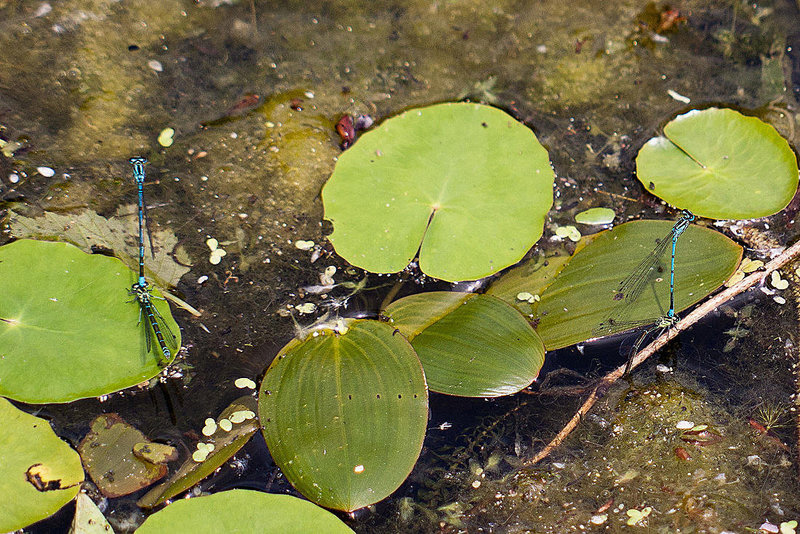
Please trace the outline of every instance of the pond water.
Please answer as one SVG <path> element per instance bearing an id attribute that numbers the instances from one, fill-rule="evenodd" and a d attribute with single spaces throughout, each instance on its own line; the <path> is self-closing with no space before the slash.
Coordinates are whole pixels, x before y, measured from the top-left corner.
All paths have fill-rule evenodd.
<path id="1" fill-rule="evenodd" d="M 335 126 L 342 115 L 366 115 L 379 122 L 411 107 L 467 99 L 500 107 L 534 130 L 556 168 L 555 203 L 537 249 L 549 253 L 570 246 L 554 236 L 555 227 L 573 224 L 575 213 L 596 205 L 615 209 L 618 222 L 631 217 L 672 218 L 671 212 L 636 181 L 634 159 L 640 146 L 674 115 L 712 104 L 742 109 L 767 121 L 797 147 L 797 99 L 800 94 L 800 8 L 793 2 L 685 1 L 673 6 L 636 0 L 568 2 L 256 2 L 252 1 L 0 2 L 0 138 L 14 145 L 0 157 L 0 210 L 3 243 L 19 235 L 14 216 L 36 217 L 51 212 L 76 218 L 90 211 L 130 226 L 130 245 L 135 247 L 136 193 L 127 158 L 138 154 L 149 158 L 146 192 L 150 225 L 163 251 L 150 266 L 158 273 L 180 273 L 174 292 L 201 313 L 197 316 L 173 306 L 186 349 L 171 375 L 141 390 L 67 404 L 28 408 L 49 420 L 59 436 L 76 446 L 97 414 L 116 412 L 152 439 L 176 443 L 184 456 L 204 423 L 242 395 L 232 384 L 237 377 L 259 380 L 277 352 L 295 334 L 295 320 L 305 326 L 326 312 L 373 316 L 398 276 L 370 276 L 365 290 L 345 300 L 346 288 L 322 296 L 304 292 L 332 265 L 336 282 L 359 282 L 365 275 L 332 252 L 319 194 L 342 150 Z M 341 518 L 357 532 L 516 532 L 623 531 L 635 513 L 646 514 L 635 526 L 647 532 L 755 532 L 765 520 L 775 525 L 800 519 L 797 422 L 797 300 L 790 289 L 782 306 L 757 289 L 684 334 L 605 396 L 564 445 L 538 465 L 527 462 L 566 423 L 585 396 L 587 382 L 622 363 L 618 344 L 592 344 L 551 353 L 533 390 L 491 401 L 431 395 L 429 430 L 421 458 L 407 481 L 389 499 Z M 235 458 L 198 486 L 205 493 L 240 487 L 292 493 L 258 433 Z M 796 239 L 795 204 L 766 221 L 720 224 L 718 229 L 739 240 L 753 257 Z M 148 514 L 134 504 L 138 495 L 102 501 L 102 508 L 117 532 L 131 532 Z M 68 506 L 28 532 L 65 532 L 75 507 Z M 708 426 L 723 442 L 705 443 L 679 430 L 683 421 Z M 403 292 L 451 288 L 411 273 Z M 228 254 L 212 265 L 210 237 Z M 174 129 L 171 146 L 157 140 L 164 129 Z M 297 248 L 298 240 L 315 242 L 311 250 Z"/>

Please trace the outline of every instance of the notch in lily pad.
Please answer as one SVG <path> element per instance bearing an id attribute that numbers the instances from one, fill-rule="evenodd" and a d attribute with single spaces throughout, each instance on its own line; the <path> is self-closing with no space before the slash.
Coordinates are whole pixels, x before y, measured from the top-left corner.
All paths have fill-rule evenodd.
<path id="1" fill-rule="evenodd" d="M 546 151 L 529 128 L 498 108 L 470 103 L 447 103 L 408 111 L 383 123 L 365 134 L 339 158 L 334 171 L 322 192 L 326 219 L 332 221 L 334 230 L 329 238 L 338 254 L 354 265 L 372 272 L 391 273 L 404 269 L 419 254 L 419 268 L 427 275 L 447 281 L 470 280 L 485 277 L 519 261 L 542 234 L 545 215 L 551 206 L 554 175 Z"/>

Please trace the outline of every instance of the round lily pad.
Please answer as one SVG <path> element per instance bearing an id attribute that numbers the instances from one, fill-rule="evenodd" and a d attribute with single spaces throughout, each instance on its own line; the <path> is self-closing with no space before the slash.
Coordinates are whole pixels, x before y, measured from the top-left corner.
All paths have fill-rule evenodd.
<path id="1" fill-rule="evenodd" d="M 353 534 L 352 530 L 333 514 L 307 501 L 288 495 L 270 494 L 249 490 L 236 489 L 207 496 L 178 500 L 148 518 L 137 530 L 137 534 L 158 534 L 168 532 L 174 534 L 215 534 L 219 533 L 254 534 L 268 533 L 305 534 L 312 532 L 336 534 Z"/>
<path id="2" fill-rule="evenodd" d="M 693 110 L 677 117 L 665 126 L 663 135 L 649 140 L 641 149 L 636 160 L 638 178 L 650 192 L 677 207 L 688 209 L 700 216 L 718 219 L 740 219 L 761 217 L 773 214 L 785 208 L 795 194 L 798 184 L 798 169 L 796 157 L 786 140 L 771 126 L 754 117 L 749 117 L 730 109 L 709 108 L 704 110 Z"/>
<path id="3" fill-rule="evenodd" d="M 317 330 L 303 340 L 294 339 L 280 351 L 266 373 L 259 393 L 259 417 L 270 453 L 289 481 L 307 498 L 325 507 L 350 511 L 369 505 L 383 499 L 396 490 L 409 474 L 421 450 L 427 422 L 427 389 L 421 364 L 408 341 L 386 323 L 368 320 L 346 320 L 337 325 L 336 330 Z"/>
<path id="4" fill-rule="evenodd" d="M 575 254 L 542 294 L 536 310 L 538 323 L 537 331 L 550 351 L 593 338 L 636 327 L 636 323 L 656 320 L 667 313 L 669 306 L 669 275 L 671 251 L 669 247 L 647 275 L 643 292 L 633 303 L 619 298 L 620 283 L 653 251 L 657 241 L 669 237 L 674 221 L 643 220 L 626 223 L 598 235 Z M 713 230 L 691 223 L 677 241 L 675 264 L 675 305 L 678 312 L 701 300 L 722 285 L 734 272 L 741 259 L 742 248 L 725 236 Z M 612 317 L 620 328 L 609 330 L 601 327 Z"/>
<path id="5" fill-rule="evenodd" d="M 530 129 L 499 109 L 471 103 L 448 103 L 408 111 L 383 123 L 365 134 L 339 158 L 334 171 L 322 192 L 326 219 L 333 223 L 333 232 L 329 237 L 337 253 L 354 265 L 372 272 L 389 273 L 403 270 L 419 251 L 420 269 L 432 277 L 452 281 L 482 278 L 517 262 L 542 235 L 544 218 L 552 203 L 553 172 L 546 152 Z"/>
<path id="6" fill-rule="evenodd" d="M 410 340 L 422 363 L 430 389 L 435 392 L 468 397 L 491 397 L 513 394 L 530 385 L 537 376 L 544 362 L 544 345 L 529 323 L 515 308 L 494 296 L 455 292 L 428 292 L 409 296 L 392 303 L 384 312 L 391 324 Z"/>
<path id="7" fill-rule="evenodd" d="M 19 240 L 0 248 L 0 288 L 0 395 L 30 403 L 70 402 L 78 399 L 97 396 L 133 386 L 151 378 L 162 370 L 160 349 L 153 336 L 148 353 L 145 328 L 151 328 L 140 314 L 140 306 L 127 292 L 138 277 L 120 261 L 106 256 L 86 254 L 70 244 L 28 240 Z M 176 337 L 175 345 L 180 347 L 180 332 L 166 304 L 154 289 L 152 302 Z"/>
<path id="8" fill-rule="evenodd" d="M 18 409 L 5 399 L 0 398 L 0 419 L 3 423 L 3 430 L 0 435 L 0 490 L 2 501 L 0 508 L 0 532 L 12 532 L 41 520 L 53 514 L 76 496 L 84 479 L 84 474 L 78 454 L 66 443 L 56 436 L 47 421 L 28 414 Z"/>

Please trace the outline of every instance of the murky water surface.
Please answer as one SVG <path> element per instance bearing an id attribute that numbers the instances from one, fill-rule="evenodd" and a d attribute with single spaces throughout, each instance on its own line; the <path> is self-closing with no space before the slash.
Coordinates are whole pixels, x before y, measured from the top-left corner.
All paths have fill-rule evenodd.
<path id="1" fill-rule="evenodd" d="M 343 114 L 368 115 L 378 122 L 411 107 L 467 99 L 502 107 L 533 129 L 548 150 L 557 174 L 554 206 L 539 249 L 563 248 L 551 230 L 587 207 L 608 206 L 620 214 L 667 218 L 666 210 L 633 179 L 635 152 L 665 121 L 688 109 L 713 103 L 746 109 L 771 123 L 796 147 L 800 12 L 793 2 L 685 1 L 672 6 L 631 0 L 612 2 L 217 2 L 24 2 L 0 1 L 0 138 L 19 145 L 0 159 L 0 214 L 40 215 L 48 211 L 77 216 L 88 210 L 135 225 L 135 192 L 127 159 L 136 154 L 149 158 L 147 194 L 151 227 L 175 235 L 175 244 L 161 262 L 176 261 L 188 268 L 175 292 L 203 314 L 175 311 L 187 348 L 182 375 L 143 391 L 43 408 L 59 435 L 76 445 L 97 413 L 117 412 L 152 438 L 182 443 L 241 393 L 230 385 L 239 376 L 258 378 L 295 329 L 289 311 L 304 325 L 325 312 L 374 313 L 395 278 L 371 276 L 367 290 L 340 307 L 345 290 L 323 297 L 305 294 L 300 288 L 316 284 L 327 266 L 336 266 L 336 281 L 359 281 L 364 275 L 338 258 L 326 242 L 319 193 L 341 151 L 334 125 Z M 421 459 L 406 483 L 389 499 L 344 519 L 358 532 L 551 532 L 640 530 L 650 532 L 753 532 L 766 520 L 775 524 L 800 519 L 796 424 L 797 315 L 795 302 L 779 305 L 755 291 L 710 322 L 683 335 L 650 364 L 608 394 L 562 448 L 538 466 L 525 462 L 554 435 L 579 405 L 586 381 L 621 363 L 616 347 L 589 347 L 548 355 L 547 370 L 572 369 L 550 379 L 553 389 L 489 401 L 432 396 L 430 430 Z M 280 492 L 291 491 L 257 435 L 232 462 L 200 486 L 204 492 L 243 487 Z M 758 253 L 797 238 L 791 208 L 764 224 L 722 227 Z M 145 518 L 131 498 L 107 501 L 105 512 L 118 531 L 130 531 Z M 58 531 L 73 512 L 68 508 L 34 531 Z M 209 262 L 211 236 L 228 252 L 218 265 Z M 702 439 L 681 429 L 687 423 L 709 426 Z M 161 147 L 157 137 L 166 128 L 174 128 L 173 145 Z M 311 302 L 317 310 L 306 316 L 291 307 Z M 315 241 L 317 249 L 299 250 L 296 240 Z M 56 171 L 50 178 L 35 170 L 43 165 Z"/>

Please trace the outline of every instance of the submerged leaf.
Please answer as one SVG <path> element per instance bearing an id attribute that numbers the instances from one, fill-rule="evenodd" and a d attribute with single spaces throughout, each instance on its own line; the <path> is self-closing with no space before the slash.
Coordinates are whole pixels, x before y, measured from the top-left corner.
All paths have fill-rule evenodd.
<path id="1" fill-rule="evenodd" d="M 167 469 L 165 465 L 157 465 L 141 459 L 134 454 L 134 447 L 143 442 L 149 441 L 140 431 L 128 424 L 115 413 L 99 415 L 92 423 L 90 431 L 79 444 L 78 450 L 88 473 L 103 495 L 112 498 L 130 494 L 153 483 L 166 475 Z"/>
<path id="2" fill-rule="evenodd" d="M 14 237 L 65 241 L 71 243 L 87 253 L 91 253 L 97 248 L 110 250 L 132 270 L 138 270 L 138 222 L 136 217 L 137 209 L 134 205 L 121 206 L 115 217 L 107 219 L 90 210 L 74 215 L 65 215 L 49 212 L 40 217 L 30 218 L 17 214 L 13 214 L 10 221 L 11 233 Z M 162 288 L 175 287 L 182 276 L 190 270 L 186 253 L 178 244 L 177 238 L 171 231 L 158 229 L 152 233 L 155 258 L 147 245 L 146 252 L 145 273 L 149 281 Z"/>

